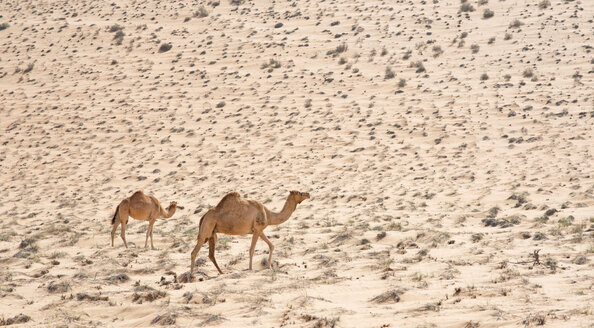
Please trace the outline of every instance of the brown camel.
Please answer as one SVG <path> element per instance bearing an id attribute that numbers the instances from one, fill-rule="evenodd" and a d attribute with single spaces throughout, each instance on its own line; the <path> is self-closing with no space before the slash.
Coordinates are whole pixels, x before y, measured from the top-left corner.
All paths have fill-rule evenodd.
<path id="1" fill-rule="evenodd" d="M 201 218 L 199 226 L 199 232 L 197 238 L 197 244 L 191 254 L 191 268 L 190 275 L 193 274 L 194 266 L 196 257 L 202 245 L 208 240 L 209 244 L 209 257 L 221 275 L 222 272 L 217 263 L 215 257 L 215 248 L 218 232 L 230 235 L 238 235 L 253 234 L 250 249 L 249 271 L 252 269 L 252 260 L 257 240 L 260 237 L 268 244 L 269 248 L 268 267 L 271 268 L 271 260 L 274 247 L 262 231 L 269 225 L 278 225 L 288 220 L 291 215 L 295 210 L 297 205 L 306 199 L 310 198 L 309 194 L 295 191 L 291 191 L 285 202 L 283 209 L 279 213 L 275 213 L 269 210 L 261 203 L 257 201 L 243 199 L 237 192 L 231 192 L 224 196 L 217 206 L 211 209 Z"/>
<path id="2" fill-rule="evenodd" d="M 127 244 L 125 236 L 125 230 L 128 219 L 129 216 L 138 220 L 149 221 L 149 226 L 146 233 L 145 248 L 147 247 L 148 239 L 150 234 L 151 245 L 151 249 L 155 249 L 153 245 L 153 225 L 158 217 L 169 218 L 176 212 L 177 204 L 173 200 L 165 211 L 157 199 L 153 196 L 149 196 L 140 191 L 134 192 L 130 197 L 123 199 L 118 206 L 112 219 L 111 224 L 113 226 L 111 234 L 111 246 L 114 247 L 114 238 L 117 227 L 121 224 L 121 237 L 123 240 L 125 246 L 127 249 Z"/>

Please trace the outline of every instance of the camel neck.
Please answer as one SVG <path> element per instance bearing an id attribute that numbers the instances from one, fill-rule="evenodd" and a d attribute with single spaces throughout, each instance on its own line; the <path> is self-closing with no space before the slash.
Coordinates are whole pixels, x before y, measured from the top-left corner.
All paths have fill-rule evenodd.
<path id="1" fill-rule="evenodd" d="M 270 225 L 278 225 L 283 223 L 288 220 L 291 215 L 295 210 L 297 205 L 294 199 L 289 195 L 281 211 L 277 213 L 271 212 L 267 213 L 268 219 Z"/>
<path id="2" fill-rule="evenodd" d="M 175 208 L 173 207 L 168 207 L 167 210 L 164 210 L 161 206 L 161 212 L 162 210 L 161 216 L 164 218 L 170 218 L 175 212 Z"/>

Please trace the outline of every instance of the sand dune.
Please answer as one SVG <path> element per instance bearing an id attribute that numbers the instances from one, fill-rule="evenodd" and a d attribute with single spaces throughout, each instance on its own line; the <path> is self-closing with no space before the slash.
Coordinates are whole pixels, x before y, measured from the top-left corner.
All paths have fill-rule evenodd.
<path id="1" fill-rule="evenodd" d="M 140 1 L 3 1 L 0 10 L 0 324 L 30 326 L 137 327 L 167 325 L 183 326 L 334 327 L 589 327 L 593 326 L 594 178 L 591 167 L 594 149 L 594 61 L 592 43 L 594 3 L 590 1 L 346 1 Z M 273 271 L 260 263 L 269 256 L 264 242 L 257 243 L 255 271 L 247 271 L 250 236 L 219 236 L 216 259 L 225 273 L 219 276 L 203 248 L 198 257 L 196 282 L 185 281 L 201 215 L 231 190 L 279 211 L 289 190 L 308 191 L 311 195 L 285 224 L 265 230 L 275 247 Z M 158 219 L 154 229 L 156 251 L 142 248 L 148 223 L 132 220 L 127 227 L 128 250 L 120 239 L 110 248 L 110 221 L 118 203 L 138 188 L 157 197 L 163 205 L 176 200 L 181 207 L 171 219 Z"/>

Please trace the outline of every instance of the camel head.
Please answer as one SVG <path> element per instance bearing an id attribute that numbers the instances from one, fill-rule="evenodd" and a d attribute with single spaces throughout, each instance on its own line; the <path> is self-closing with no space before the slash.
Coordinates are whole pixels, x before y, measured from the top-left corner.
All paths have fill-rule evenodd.
<path id="1" fill-rule="evenodd" d="M 171 201 L 169 207 L 168 206 L 167 211 L 175 210 L 177 207 L 177 202 L 173 201 Z"/>
<path id="2" fill-rule="evenodd" d="M 306 199 L 309 199 L 310 197 L 309 193 L 300 192 L 296 191 L 291 191 L 290 194 L 295 200 L 297 204 L 299 204 Z"/>

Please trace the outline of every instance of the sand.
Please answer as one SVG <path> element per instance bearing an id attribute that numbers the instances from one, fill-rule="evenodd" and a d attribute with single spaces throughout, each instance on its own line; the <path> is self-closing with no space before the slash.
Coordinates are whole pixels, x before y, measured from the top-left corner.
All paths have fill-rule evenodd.
<path id="1" fill-rule="evenodd" d="M 594 172 L 594 78 L 593 1 L 469 1 L 474 11 L 463 12 L 460 1 L 186 1 L 146 1 L 1 1 L 0 10 L 0 323 L 26 327 L 144 327 L 148 326 L 295 327 L 590 327 L 594 321 Z M 275 247 L 272 271 L 262 266 L 269 249 L 262 240 L 257 244 L 254 271 L 247 271 L 250 236 L 219 236 L 217 260 L 225 274 L 219 276 L 204 246 L 198 256 L 196 282 L 180 281 L 188 270 L 201 216 L 231 190 L 279 212 L 290 190 L 309 192 L 312 198 L 302 203 L 288 221 L 265 231 Z M 143 248 L 147 222 L 130 220 L 127 230 L 128 250 L 118 236 L 114 249 L 110 245 L 110 222 L 118 203 L 137 189 L 153 195 L 166 205 L 175 200 L 181 207 L 172 218 L 157 220 L 154 230 L 156 251 Z"/>

